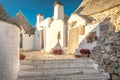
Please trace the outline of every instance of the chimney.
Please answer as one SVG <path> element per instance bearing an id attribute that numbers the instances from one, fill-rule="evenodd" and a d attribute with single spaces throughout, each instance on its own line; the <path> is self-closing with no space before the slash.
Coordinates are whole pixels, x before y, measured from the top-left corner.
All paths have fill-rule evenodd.
<path id="1" fill-rule="evenodd" d="M 64 19 L 64 4 L 63 4 L 59 2 L 55 1 L 54 6 L 54 20 L 59 19 Z"/>
<path id="2" fill-rule="evenodd" d="M 38 14 L 37 17 L 37 24 L 39 24 L 43 19 L 44 21 L 44 15 L 42 14 Z"/>

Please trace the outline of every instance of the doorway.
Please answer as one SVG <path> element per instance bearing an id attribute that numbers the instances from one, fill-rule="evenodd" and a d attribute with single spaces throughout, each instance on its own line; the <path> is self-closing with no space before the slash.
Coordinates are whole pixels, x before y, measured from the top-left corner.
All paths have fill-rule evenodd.
<path id="1" fill-rule="evenodd" d="M 69 51 L 72 53 L 74 53 L 77 48 L 78 48 L 79 38 L 79 27 L 75 28 L 70 29 L 69 34 Z"/>
<path id="2" fill-rule="evenodd" d="M 24 35 L 20 34 L 20 48 L 23 48 L 23 36 Z"/>
<path id="3" fill-rule="evenodd" d="M 44 30 L 41 30 L 41 49 L 44 49 Z"/>

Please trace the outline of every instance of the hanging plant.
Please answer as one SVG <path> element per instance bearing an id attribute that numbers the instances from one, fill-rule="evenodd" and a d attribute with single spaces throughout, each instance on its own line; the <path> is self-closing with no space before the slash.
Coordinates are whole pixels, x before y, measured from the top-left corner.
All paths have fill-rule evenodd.
<path id="1" fill-rule="evenodd" d="M 92 43 L 94 41 L 98 41 L 98 35 L 97 37 L 96 32 L 90 32 L 88 36 L 87 37 L 87 43 Z"/>

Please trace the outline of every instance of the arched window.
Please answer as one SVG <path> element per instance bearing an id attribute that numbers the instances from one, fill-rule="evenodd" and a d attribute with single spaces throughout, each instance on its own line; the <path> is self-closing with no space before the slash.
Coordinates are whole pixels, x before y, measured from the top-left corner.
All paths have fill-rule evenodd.
<path id="1" fill-rule="evenodd" d="M 73 27 L 77 22 L 78 21 L 74 21 L 70 23 L 70 27 Z"/>

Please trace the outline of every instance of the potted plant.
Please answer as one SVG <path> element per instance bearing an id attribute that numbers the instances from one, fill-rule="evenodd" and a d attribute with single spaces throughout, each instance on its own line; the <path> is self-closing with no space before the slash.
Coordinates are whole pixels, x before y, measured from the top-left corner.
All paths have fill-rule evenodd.
<path id="1" fill-rule="evenodd" d="M 90 50 L 88 49 L 80 49 L 81 56 L 84 57 L 89 57 L 90 54 Z"/>
<path id="2" fill-rule="evenodd" d="M 76 58 L 80 58 L 82 56 L 80 54 L 76 54 L 75 57 Z"/>
<path id="3" fill-rule="evenodd" d="M 58 55 L 62 55 L 63 54 L 63 50 L 59 48 L 57 48 L 53 50 L 53 54 Z"/>

